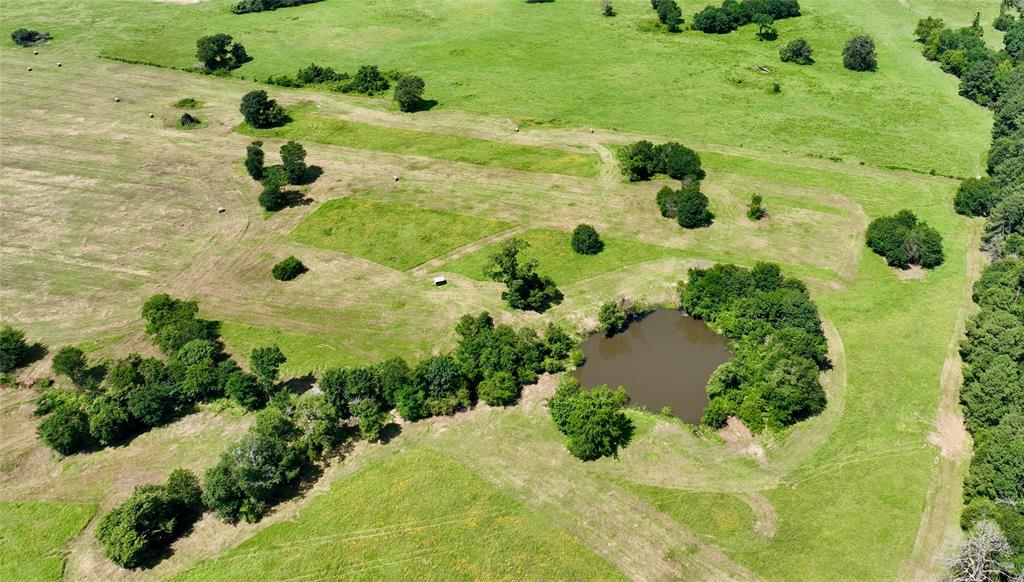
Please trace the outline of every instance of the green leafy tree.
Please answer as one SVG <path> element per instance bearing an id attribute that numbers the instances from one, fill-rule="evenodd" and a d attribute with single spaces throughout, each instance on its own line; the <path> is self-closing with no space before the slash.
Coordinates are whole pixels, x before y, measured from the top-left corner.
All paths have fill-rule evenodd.
<path id="1" fill-rule="evenodd" d="M 88 377 L 88 364 L 84 352 L 79 348 L 72 346 L 64 346 L 55 355 L 52 362 L 52 369 L 55 374 L 67 376 L 70 379 L 77 385 L 82 385 Z"/>
<path id="2" fill-rule="evenodd" d="M 685 189 L 680 192 L 677 204 L 676 211 L 676 216 L 678 224 L 684 228 L 699 228 L 709 226 L 712 224 L 714 217 L 713 213 L 709 210 L 709 199 L 698 189 Z"/>
<path id="3" fill-rule="evenodd" d="M 619 332 L 625 329 L 629 320 L 630 316 L 622 301 L 607 301 L 599 308 L 598 318 L 601 328 L 609 335 Z"/>
<path id="4" fill-rule="evenodd" d="M 676 180 L 694 180 L 698 181 L 704 179 L 705 173 L 701 166 L 700 156 L 693 150 L 676 142 L 668 142 L 654 147 L 655 160 L 654 173 L 664 173 Z"/>
<path id="5" fill-rule="evenodd" d="M 969 216 L 987 216 L 996 205 L 1001 193 L 991 179 L 987 178 L 969 178 L 962 180 L 954 200 L 954 209 L 959 214 Z"/>
<path id="6" fill-rule="evenodd" d="M 767 40 L 774 40 L 777 36 L 777 31 L 774 25 L 775 18 L 770 14 L 762 13 L 758 13 L 753 16 L 752 22 L 757 25 L 757 38 L 762 41 Z"/>
<path id="7" fill-rule="evenodd" d="M 364 65 L 359 67 L 355 75 L 346 87 L 346 91 L 370 95 L 381 93 L 388 90 L 390 86 L 388 81 L 375 65 Z"/>
<path id="8" fill-rule="evenodd" d="M 557 427 L 566 437 L 566 445 L 569 452 L 581 460 L 588 461 L 608 456 L 617 457 L 618 450 L 628 444 L 632 437 L 634 429 L 632 422 L 622 411 L 629 399 L 624 390 L 620 388 L 613 391 L 606 386 L 600 386 L 588 391 L 581 390 L 577 387 L 559 388 L 549 403 L 552 417 Z"/>
<path id="9" fill-rule="evenodd" d="M 0 330 L 0 373 L 8 373 L 26 364 L 30 353 L 30 347 L 26 341 L 24 331 L 14 328 L 9 325 L 4 325 Z"/>
<path id="10" fill-rule="evenodd" d="M 41 421 L 36 432 L 43 442 L 62 455 L 69 455 L 87 449 L 92 443 L 89 431 L 89 419 L 85 412 L 72 403 L 59 405 Z"/>
<path id="11" fill-rule="evenodd" d="M 871 36 L 864 35 L 860 35 L 850 39 L 844 47 L 843 58 L 844 67 L 850 70 L 862 72 L 867 71 L 873 71 L 877 69 L 877 59 L 875 51 L 875 44 Z"/>
<path id="12" fill-rule="evenodd" d="M 288 196 L 282 189 L 282 184 L 280 179 L 268 176 L 263 182 L 263 189 L 258 198 L 259 204 L 266 210 L 270 212 L 276 212 L 286 207 L 288 203 Z"/>
<path id="13" fill-rule="evenodd" d="M 604 249 L 604 244 L 597 232 L 593 227 L 587 224 L 579 224 L 573 231 L 571 241 L 571 247 L 576 253 L 584 255 L 592 255 L 600 253 Z"/>
<path id="14" fill-rule="evenodd" d="M 389 419 L 389 415 L 382 403 L 373 398 L 363 398 L 355 401 L 350 404 L 352 413 L 358 420 L 360 433 L 362 437 L 371 442 L 379 441 L 384 427 Z"/>
<path id="15" fill-rule="evenodd" d="M 196 43 L 197 50 L 196 55 L 197 60 L 202 64 L 205 70 L 209 72 L 234 69 L 251 60 L 242 44 L 235 42 L 230 35 L 220 33 L 199 38 Z"/>
<path id="16" fill-rule="evenodd" d="M 682 12 L 675 0 L 655 0 L 654 7 L 658 15 L 660 22 L 665 25 L 667 30 L 674 33 L 680 31 L 680 27 L 683 23 Z"/>
<path id="17" fill-rule="evenodd" d="M 422 97 L 425 89 L 425 83 L 421 77 L 413 75 L 403 75 L 397 80 L 394 91 L 394 99 L 398 104 L 401 111 L 406 112 L 413 112 L 418 110 L 422 105 L 423 101 Z"/>
<path id="18" fill-rule="evenodd" d="M 241 100 L 239 110 L 247 124 L 255 128 L 268 128 L 282 124 L 286 119 L 285 110 L 274 100 L 269 98 L 267 92 L 263 90 L 254 90 L 245 94 Z"/>
<path id="19" fill-rule="evenodd" d="M 295 256 L 290 256 L 275 264 L 272 270 L 272 276 L 276 279 L 282 281 L 289 281 L 294 279 L 308 270 Z"/>
<path id="20" fill-rule="evenodd" d="M 622 173 L 632 182 L 646 180 L 657 172 L 659 165 L 658 157 L 653 143 L 645 140 L 641 140 L 621 148 L 619 154 L 620 164 Z"/>
<path id="21" fill-rule="evenodd" d="M 247 146 L 245 164 L 246 169 L 251 178 L 258 181 L 262 179 L 264 175 L 264 152 L 262 148 L 264 142 L 260 141 L 254 141 Z"/>
<path id="22" fill-rule="evenodd" d="M 225 389 L 227 395 L 248 410 L 256 410 L 263 407 L 266 403 L 269 396 L 264 385 L 258 379 L 255 375 L 237 371 L 229 376 Z"/>
<path id="23" fill-rule="evenodd" d="M 919 20 L 915 30 L 915 36 L 919 43 L 927 43 L 935 36 L 945 29 L 945 24 L 942 19 L 931 17 L 927 17 Z"/>
<path id="24" fill-rule="evenodd" d="M 131 434 L 134 420 L 125 402 L 120 399 L 105 394 L 97 398 L 90 404 L 88 413 L 90 437 L 105 447 L 123 440 Z"/>
<path id="25" fill-rule="evenodd" d="M 1007 29 L 1004 35 L 1004 45 L 1007 53 L 1013 61 L 1019 63 L 1024 61 L 1024 19 L 1018 19 L 1014 24 Z"/>
<path id="26" fill-rule="evenodd" d="M 790 62 L 802 65 L 808 65 L 813 64 L 813 49 L 809 43 L 803 38 L 798 38 L 791 41 L 780 48 L 780 58 L 782 62 Z"/>
<path id="27" fill-rule="evenodd" d="M 306 152 L 302 145 L 294 141 L 289 141 L 280 147 L 280 153 L 284 170 L 288 178 L 289 183 L 294 184 L 299 184 L 303 182 L 308 169 L 305 162 Z"/>
<path id="28" fill-rule="evenodd" d="M 563 296 L 551 278 L 536 273 L 537 260 L 520 261 L 520 255 L 530 244 L 522 239 L 512 238 L 503 243 L 497 253 L 493 255 L 485 268 L 485 274 L 491 279 L 505 284 L 507 289 L 501 297 L 514 309 L 544 312 L 555 304 L 561 303 Z"/>
<path id="29" fill-rule="evenodd" d="M 478 386 L 477 390 L 480 399 L 492 406 L 505 406 L 513 404 L 519 399 L 519 387 L 514 376 L 510 373 L 505 371 L 500 371 L 492 374 L 483 380 Z"/>

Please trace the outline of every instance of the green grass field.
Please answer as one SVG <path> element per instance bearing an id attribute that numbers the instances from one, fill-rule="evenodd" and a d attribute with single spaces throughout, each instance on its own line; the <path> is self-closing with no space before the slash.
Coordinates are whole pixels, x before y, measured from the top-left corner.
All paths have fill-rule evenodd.
<path id="1" fill-rule="evenodd" d="M 593 153 L 576 153 L 548 148 L 510 144 L 462 136 L 394 128 L 347 121 L 317 114 L 311 105 L 298 105 L 287 110 L 292 120 L 279 128 L 255 129 L 243 123 L 236 128 L 240 133 L 257 137 L 309 140 L 333 145 L 431 157 L 446 160 L 530 171 L 556 173 L 587 177 L 595 177 L 601 160 Z"/>
<path id="2" fill-rule="evenodd" d="M 303 244 L 345 253 L 400 270 L 405 270 L 459 247 L 512 226 L 508 223 L 377 201 L 372 199 L 339 198 L 327 202 L 302 221 L 289 235 L 292 239 Z"/>
<path id="3" fill-rule="evenodd" d="M 92 517 L 97 507 L 93 504 L 72 504 L 34 501 L 18 502 L 2 501 L 0 505 L 0 569 L 5 579 L 23 581 L 48 581 L 61 579 L 63 572 L 67 543 L 79 534 Z"/>
<path id="4" fill-rule="evenodd" d="M 553 528 L 542 516 L 531 512 L 465 468 L 439 454 L 422 450 L 394 455 L 334 483 L 331 490 L 312 503 L 295 520 L 272 526 L 213 561 L 201 563 L 176 580 L 324 578 L 363 580 L 402 579 L 453 580 L 579 579 L 598 580 L 623 580 L 616 570 L 573 538 Z"/>
<path id="5" fill-rule="evenodd" d="M 538 271 L 552 276 L 558 284 L 572 284 L 625 266 L 668 257 L 680 257 L 686 254 L 678 250 L 624 239 L 603 238 L 605 246 L 601 253 L 589 256 L 576 253 L 570 246 L 571 232 L 551 230 L 531 230 L 515 236 L 531 244 L 523 256 L 539 261 Z M 495 243 L 442 265 L 439 269 L 482 281 L 488 280 L 483 271 L 501 243 Z"/>
<path id="6" fill-rule="evenodd" d="M 617 296 L 664 304 L 676 300 L 676 284 L 694 263 L 775 261 L 807 282 L 827 322 L 837 367 L 828 374 L 830 402 L 824 414 L 742 446 L 637 412 L 640 431 L 618 458 L 582 464 L 569 457 L 542 404 L 554 382 L 528 388 L 522 405 L 409 424 L 388 445 L 360 446 L 335 462 L 310 493 L 288 502 L 262 524 L 232 526 L 206 519 L 154 570 L 136 573 L 140 580 L 317 577 L 464 579 L 578 578 L 832 580 L 936 579 L 940 553 L 957 539 L 961 469 L 935 446 L 949 436 L 938 412 L 941 402 L 955 402 L 956 342 L 974 271 L 977 223 L 952 214 L 955 178 L 982 173 L 991 114 L 956 95 L 956 80 L 922 57 L 911 36 L 916 20 L 931 13 L 963 26 L 980 10 L 988 42 L 1000 38 L 988 26 L 998 7 L 988 0 L 867 0 L 851 11 L 848 0 L 801 0 L 805 16 L 778 22 L 779 41 L 758 42 L 750 26 L 728 35 L 655 33 L 648 0 L 616 0 L 617 18 L 601 18 L 598 2 L 565 0 L 542 4 L 497 0 L 333 0 L 260 14 L 233 16 L 229 0 L 175 3 L 152 0 L 7 0 L 0 15 L 4 29 L 37 28 L 55 36 L 39 53 L 0 45 L 0 149 L 0 229 L 5 235 L 0 271 L 0 313 L 51 348 L 88 342 L 95 358 L 154 351 L 145 337 L 138 307 L 154 292 L 196 298 L 203 316 L 221 321 L 227 350 L 243 361 L 252 347 L 278 343 L 288 356 L 285 378 L 401 355 L 411 360 L 452 348 L 461 314 L 488 310 L 502 323 L 540 327 L 553 320 L 580 332 L 593 328 L 599 304 Z M 57 460 L 36 439 L 30 389 L 0 392 L 0 492 L 3 528 L 3 570 L 51 578 L 61 570 L 63 547 L 89 521 L 92 510 L 45 504 L 54 499 L 107 506 L 127 496 L 136 482 L 161 482 L 175 465 L 202 471 L 252 420 L 234 411 L 206 410 L 101 452 Z M 295 121 L 263 137 L 300 140 L 324 174 L 303 192 L 311 202 L 264 217 L 241 161 L 251 136 L 239 134 L 239 98 L 258 87 L 293 109 Z M 653 196 L 664 182 L 624 183 L 607 150 L 642 137 L 679 140 L 701 152 L 715 225 L 688 232 L 658 215 Z M 398 112 L 390 99 L 271 87 L 243 80 L 293 72 L 311 62 L 348 71 L 368 62 L 421 74 L 437 107 L 410 115 Z M 862 245 L 871 218 L 909 208 L 944 235 L 947 263 L 917 279 L 895 272 Z M 511 311 L 500 301 L 501 285 L 483 279 L 482 264 L 501 238 L 524 236 L 544 273 L 558 281 L 566 301 L 543 315 Z M 198 35 L 230 32 L 256 57 L 230 79 L 115 61 L 102 55 L 188 68 Z M 123 576 L 92 540 L 80 540 L 67 556 L 67 579 L 108 580 Z M 874 74 L 848 73 L 839 62 L 845 39 L 862 31 L 876 36 L 881 68 Z M 597 257 L 578 257 L 569 248 L 569 231 L 580 222 L 595 225 L 608 247 Z M 798 35 L 812 42 L 817 63 L 807 68 L 778 63 L 778 45 Z M 181 97 L 197 98 L 203 127 L 187 132 L 173 129 Z M 271 265 L 293 253 L 311 269 L 294 283 L 270 278 Z M 763 194 L 769 217 L 755 224 L 744 216 L 751 194 Z M 435 288 L 430 278 L 443 272 L 463 275 Z M 703 4 L 681 3 L 687 20 Z M 47 375 L 45 361 L 24 375 Z"/>

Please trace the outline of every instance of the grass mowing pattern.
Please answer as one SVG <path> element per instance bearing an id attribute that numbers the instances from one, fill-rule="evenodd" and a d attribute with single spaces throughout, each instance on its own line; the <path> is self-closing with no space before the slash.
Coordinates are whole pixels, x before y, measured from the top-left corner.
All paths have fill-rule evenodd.
<path id="1" fill-rule="evenodd" d="M 717 546 L 727 551 L 738 545 L 756 543 L 757 537 L 752 528 L 755 517 L 749 506 L 733 494 L 725 493 L 674 489 L 623 481 L 622 486 L 659 510 L 698 534 L 712 538 Z"/>
<path id="2" fill-rule="evenodd" d="M 339 198 L 328 201 L 300 223 L 290 234 L 291 238 L 304 244 L 357 256 L 399 270 L 405 270 L 471 242 L 511 227 L 509 223 L 378 201 L 370 199 Z"/>
<path id="3" fill-rule="evenodd" d="M 23 502 L 0 502 L 0 571 L 4 579 L 24 581 L 37 580 L 57 580 L 61 578 L 64 564 L 64 549 L 68 542 L 82 530 L 97 510 L 94 504 L 71 504 L 51 502 L 27 501 Z"/>
<path id="4" fill-rule="evenodd" d="M 568 285 L 624 266 L 667 257 L 686 257 L 685 251 L 629 240 L 601 237 L 605 244 L 604 250 L 599 254 L 586 256 L 574 252 L 570 246 L 571 232 L 543 229 L 536 229 L 516 236 L 529 242 L 531 246 L 525 252 L 526 257 L 539 260 L 538 272 L 551 276 L 559 285 Z M 447 263 L 437 270 L 457 273 L 476 280 L 485 281 L 484 268 L 501 243 L 496 243 Z"/>
<path id="5" fill-rule="evenodd" d="M 302 105 L 288 109 L 292 121 L 280 127 L 267 129 L 256 129 L 242 123 L 235 129 L 246 135 L 319 142 L 334 145 L 402 154 L 423 156 L 482 165 L 504 167 L 520 170 L 573 175 L 583 177 L 597 177 L 601 161 L 598 155 L 591 153 L 579 153 L 556 149 L 506 143 L 456 135 L 401 129 L 348 121 L 317 114 L 311 105 Z"/>
<path id="6" fill-rule="evenodd" d="M 375 463 L 343 479 L 305 508 L 297 519 L 272 525 L 237 547 L 195 567 L 176 580 L 335 579 L 358 580 L 526 580 L 616 580 L 623 579 L 608 563 L 540 516 L 495 489 L 460 464 L 428 449 L 418 449 Z"/>

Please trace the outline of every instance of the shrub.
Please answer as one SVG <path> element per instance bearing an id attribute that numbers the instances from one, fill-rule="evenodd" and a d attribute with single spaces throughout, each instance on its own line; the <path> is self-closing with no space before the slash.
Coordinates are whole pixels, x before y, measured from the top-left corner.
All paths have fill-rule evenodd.
<path id="1" fill-rule="evenodd" d="M 780 58 L 782 62 L 791 62 L 802 65 L 812 65 L 814 61 L 812 56 L 813 50 L 810 44 L 804 38 L 796 38 L 780 48 Z"/>
<path id="2" fill-rule="evenodd" d="M 275 100 L 269 98 L 265 90 L 256 90 L 246 93 L 242 98 L 239 109 L 244 118 L 246 123 L 255 128 L 266 128 L 279 125 L 285 121 L 286 117 L 284 110 Z"/>
<path id="3" fill-rule="evenodd" d="M 613 17 L 617 15 L 612 4 L 612 0 L 603 0 L 601 5 L 602 9 L 602 15 L 606 17 Z"/>
<path id="4" fill-rule="evenodd" d="M 262 147 L 264 142 L 260 141 L 254 141 L 247 146 L 246 152 L 245 167 L 247 172 L 252 179 L 259 181 L 264 177 L 264 153 Z"/>
<path id="5" fill-rule="evenodd" d="M 59 405 L 48 415 L 42 421 L 37 428 L 37 433 L 43 442 L 62 455 L 68 455 L 87 449 L 92 443 L 89 431 L 89 419 L 85 412 L 73 404 L 69 403 Z"/>
<path id="6" fill-rule="evenodd" d="M 906 209 L 895 215 L 877 218 L 870 223 L 866 235 L 866 243 L 874 252 L 886 258 L 887 264 L 899 268 L 906 268 L 913 263 L 926 268 L 932 268 L 941 264 L 944 260 L 941 234 L 923 222 L 919 222 L 914 214 Z"/>
<path id="7" fill-rule="evenodd" d="M 962 180 L 954 200 L 954 209 L 959 214 L 969 216 L 987 216 L 998 202 L 1000 192 L 991 179 L 987 178 L 969 178 Z"/>
<path id="8" fill-rule="evenodd" d="M 293 256 L 289 256 L 273 266 L 272 273 L 273 277 L 280 281 L 289 281 L 294 279 L 308 270 L 298 259 Z"/>
<path id="9" fill-rule="evenodd" d="M 875 45 L 873 40 L 870 36 L 864 35 L 860 35 L 850 39 L 844 48 L 843 55 L 843 59 L 844 67 L 850 70 L 859 72 L 876 70 L 877 66 L 877 60 L 875 52 Z"/>
<path id="10" fill-rule="evenodd" d="M 174 103 L 174 107 L 182 109 L 193 109 L 197 108 L 201 106 L 201 102 L 195 98 L 187 97 L 179 100 Z"/>
<path id="11" fill-rule="evenodd" d="M 77 385 L 81 385 L 86 378 L 88 371 L 88 365 L 84 352 L 79 348 L 72 346 L 64 346 L 55 355 L 52 362 L 52 369 L 55 374 L 67 376 L 70 379 Z"/>
<path id="12" fill-rule="evenodd" d="M 26 364 L 30 354 L 30 347 L 25 340 L 25 335 L 24 331 L 14 328 L 9 325 L 4 325 L 0 330 L 0 373 L 8 373 Z"/>
<path id="13" fill-rule="evenodd" d="M 584 255 L 594 255 L 599 253 L 604 249 L 604 244 L 597 232 L 593 227 L 587 224 L 579 224 L 573 231 L 571 241 L 571 247 L 576 253 Z"/>
<path id="14" fill-rule="evenodd" d="M 41 33 L 37 31 L 23 28 L 20 28 L 11 33 L 11 39 L 20 46 L 26 47 L 40 44 L 52 38 L 48 33 Z"/>
<path id="15" fill-rule="evenodd" d="M 492 374 L 483 380 L 479 385 L 477 389 L 479 398 L 491 406 L 506 406 L 515 403 L 519 396 L 519 387 L 511 373 L 504 371 L 500 371 Z"/>
<path id="16" fill-rule="evenodd" d="M 290 184 L 299 184 L 303 182 L 308 171 L 305 161 L 306 151 L 302 145 L 294 141 L 290 141 L 281 146 L 280 151 L 284 171 Z"/>
<path id="17" fill-rule="evenodd" d="M 566 446 L 570 453 L 585 462 L 608 456 L 617 457 L 618 450 L 628 444 L 634 431 L 633 423 L 621 410 L 630 400 L 622 388 L 612 390 L 603 385 L 588 391 L 581 390 L 577 381 L 570 378 L 563 381 L 549 402 L 549 409 L 555 425 L 566 437 Z"/>
<path id="18" fill-rule="evenodd" d="M 630 315 L 622 301 L 608 301 L 601 305 L 598 315 L 598 318 L 601 329 L 609 335 L 619 332 L 625 329 L 629 321 Z"/>
<path id="19" fill-rule="evenodd" d="M 202 122 L 197 118 L 188 113 L 184 113 L 179 119 L 178 124 L 179 127 L 185 129 L 189 129 L 200 126 Z"/>
<path id="20" fill-rule="evenodd" d="M 401 111 L 406 112 L 413 112 L 420 108 L 422 104 L 422 98 L 425 87 L 425 83 L 421 77 L 413 75 L 403 75 L 396 83 L 394 93 L 394 99 L 398 104 Z"/>
<path id="21" fill-rule="evenodd" d="M 763 206 L 763 200 L 761 195 L 753 194 L 751 200 L 747 214 L 748 218 L 753 221 L 758 221 L 765 217 L 767 213 Z"/>
<path id="22" fill-rule="evenodd" d="M 684 228 L 699 228 L 709 226 L 712 224 L 714 217 L 713 213 L 709 210 L 709 199 L 698 189 L 685 189 L 680 191 L 680 195 L 677 202 L 676 213 L 677 223 Z"/>
<path id="23" fill-rule="evenodd" d="M 230 35 L 220 33 L 199 38 L 196 43 L 197 50 L 196 57 L 207 72 L 222 71 L 234 69 L 251 60 L 242 44 L 235 42 Z"/>
<path id="24" fill-rule="evenodd" d="M 354 92 L 368 95 L 372 95 L 386 91 L 390 86 L 388 80 L 380 72 L 377 66 L 373 65 L 362 65 L 359 69 L 351 81 L 344 89 L 348 92 Z"/>

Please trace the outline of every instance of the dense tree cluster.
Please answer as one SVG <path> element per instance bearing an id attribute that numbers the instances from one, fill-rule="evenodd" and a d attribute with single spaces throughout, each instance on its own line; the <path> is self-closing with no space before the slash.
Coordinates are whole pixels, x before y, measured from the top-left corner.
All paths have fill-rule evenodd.
<path id="1" fill-rule="evenodd" d="M 48 33 L 42 33 L 38 31 L 23 28 L 19 28 L 11 33 L 11 40 L 22 47 L 34 46 L 46 42 L 52 38 Z"/>
<path id="2" fill-rule="evenodd" d="M 869 224 L 866 235 L 866 245 L 876 253 L 884 257 L 888 265 L 904 269 L 912 265 L 919 265 L 926 268 L 933 268 L 941 264 L 944 260 L 941 235 L 925 222 L 921 221 L 909 210 L 902 210 L 894 215 L 877 218 Z"/>
<path id="3" fill-rule="evenodd" d="M 294 279 L 308 270 L 299 259 L 293 256 L 289 256 L 273 266 L 272 271 L 272 276 L 279 281 L 289 281 Z"/>
<path id="4" fill-rule="evenodd" d="M 604 243 L 597 232 L 591 225 L 585 224 L 579 224 L 573 231 L 571 239 L 571 248 L 577 253 L 583 255 L 594 255 L 600 253 L 604 247 Z"/>
<path id="5" fill-rule="evenodd" d="M 152 427 L 161 425 L 192 408 L 195 404 L 228 395 L 250 409 L 263 404 L 271 388 L 267 383 L 256 387 L 263 391 L 257 398 L 244 388 L 249 377 L 234 361 L 223 353 L 217 322 L 197 318 L 198 306 L 196 302 L 176 299 L 162 293 L 146 300 L 141 314 L 147 322 L 147 335 L 169 357 L 166 361 L 133 354 L 92 368 L 80 348 L 63 347 L 54 358 L 53 369 L 56 374 L 67 376 L 76 385 L 75 389 L 52 388 L 44 392 L 38 400 L 37 414 L 46 414 L 38 428 L 40 438 L 58 452 L 65 455 L 122 442 Z"/>
<path id="6" fill-rule="evenodd" d="M 413 112 L 422 109 L 424 104 L 423 96 L 425 89 L 425 83 L 422 77 L 395 70 L 381 71 L 374 65 L 362 65 L 353 76 L 346 72 L 339 72 L 330 67 L 323 67 L 313 63 L 298 71 L 294 77 L 284 75 L 270 76 L 265 79 L 265 83 L 288 87 L 296 87 L 317 86 L 331 91 L 369 95 L 378 95 L 386 92 L 394 85 L 393 98 L 403 112 Z"/>
<path id="7" fill-rule="evenodd" d="M 942 20 L 930 17 L 920 20 L 914 33 L 923 46 L 923 54 L 928 59 L 939 62 L 943 70 L 960 78 L 960 95 L 991 108 L 1001 99 L 1002 94 L 1015 84 L 1014 77 L 1020 78 L 1024 56 L 1024 19 L 1015 19 L 1008 27 L 1004 36 L 1004 50 L 998 51 L 988 47 L 983 38 L 983 29 L 975 23 L 971 26 L 955 29 L 947 28 Z"/>
<path id="8" fill-rule="evenodd" d="M 548 403 L 549 410 L 555 425 L 566 438 L 566 447 L 571 454 L 584 461 L 590 461 L 605 457 L 617 457 L 618 450 L 626 446 L 631 439 L 634 431 L 633 423 L 622 410 L 630 399 L 622 387 L 613 390 L 606 385 L 584 391 L 575 377 L 564 375 L 555 393 Z"/>
<path id="9" fill-rule="evenodd" d="M 691 149 L 676 142 L 668 142 L 657 146 L 645 139 L 623 147 L 618 154 L 622 173 L 632 182 L 647 180 L 658 174 L 664 174 L 676 180 L 702 180 L 705 176 L 699 155 Z"/>
<path id="10" fill-rule="evenodd" d="M 850 70 L 861 72 L 877 70 L 877 58 L 875 44 L 873 38 L 867 35 L 859 35 L 850 39 L 845 46 L 843 52 L 843 61 L 844 67 Z"/>
<path id="11" fill-rule="evenodd" d="M 804 38 L 797 38 L 784 45 L 780 49 L 780 58 L 782 62 L 791 62 L 802 65 L 809 65 L 814 63 L 813 50 L 810 44 Z"/>
<path id="12" fill-rule="evenodd" d="M 735 357 L 715 370 L 708 384 L 709 403 L 701 422 L 716 428 L 722 426 L 730 415 L 738 417 L 753 431 L 786 426 L 822 411 L 827 403 L 825 393 L 819 381 L 819 372 L 828 366 L 827 346 L 817 308 L 802 282 L 797 279 L 783 277 L 778 266 L 770 263 L 759 263 L 751 270 L 732 265 L 717 265 L 709 269 L 690 269 L 688 282 L 681 284 L 681 306 L 688 314 L 706 321 L 728 338 Z"/>
<path id="13" fill-rule="evenodd" d="M 656 195 L 656 201 L 663 217 L 674 218 L 681 227 L 690 229 L 709 226 L 713 223 L 714 215 L 709 208 L 709 199 L 700 191 L 699 182 L 693 181 L 684 181 L 679 190 L 674 190 L 669 186 L 662 187 Z"/>
<path id="14" fill-rule="evenodd" d="M 273 212 L 285 208 L 293 198 L 294 192 L 286 192 L 283 188 L 288 185 L 305 184 L 309 178 L 310 170 L 305 161 L 306 155 L 305 147 L 291 139 L 280 147 L 281 165 L 266 167 L 262 141 L 254 141 L 248 145 L 246 150 L 245 167 L 248 174 L 263 185 L 258 201 L 265 210 Z"/>
<path id="15" fill-rule="evenodd" d="M 247 53 L 245 48 L 241 43 L 235 42 L 231 36 L 223 33 L 205 36 L 198 39 L 196 43 L 197 48 L 196 57 L 206 72 L 222 72 L 237 68 L 252 59 Z"/>
<path id="16" fill-rule="evenodd" d="M 100 519 L 96 532 L 97 540 L 102 544 L 107 555 L 113 562 L 125 568 L 133 568 L 150 565 L 156 561 L 172 542 L 188 530 L 203 512 L 202 493 L 198 479 L 193 472 L 183 469 L 175 469 L 163 485 L 149 484 L 136 486 L 131 496 Z"/>
<path id="17" fill-rule="evenodd" d="M 322 0 L 239 0 L 232 8 L 232 12 L 236 14 L 242 14 L 275 10 L 279 8 L 283 8 L 313 3 L 321 1 Z"/>
<path id="18" fill-rule="evenodd" d="M 772 21 L 800 16 L 800 7 L 797 0 L 724 0 L 720 6 L 707 6 L 694 16 L 692 25 L 694 29 L 707 33 L 720 34 L 728 33 L 745 25 L 758 22 L 759 26 L 767 22 L 761 15 L 770 17 Z"/>
<path id="19" fill-rule="evenodd" d="M 517 238 L 511 238 L 503 243 L 485 267 L 485 275 L 492 280 L 506 285 L 506 290 L 502 294 L 502 298 L 514 309 L 544 312 L 553 305 L 561 303 L 564 296 L 550 277 L 536 273 L 538 262 L 534 259 L 521 260 L 520 254 L 530 246 L 527 241 Z"/>

